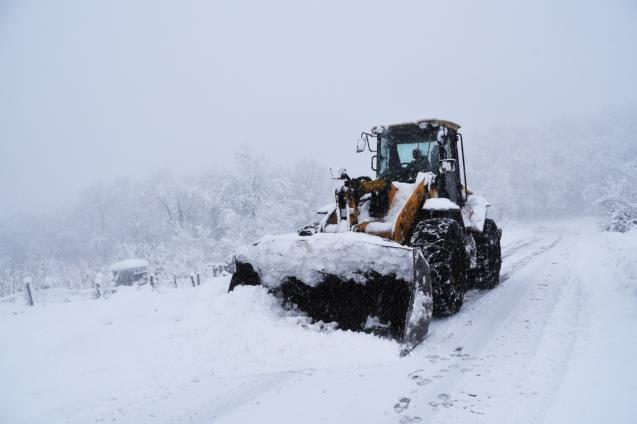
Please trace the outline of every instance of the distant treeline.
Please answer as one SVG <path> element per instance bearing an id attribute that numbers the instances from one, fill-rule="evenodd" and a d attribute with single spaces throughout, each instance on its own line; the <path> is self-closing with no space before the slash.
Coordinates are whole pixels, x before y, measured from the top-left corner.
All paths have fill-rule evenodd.
<path id="1" fill-rule="evenodd" d="M 205 276 L 212 267 L 227 260 L 236 246 L 256 240 L 264 234 L 292 231 L 308 222 L 316 208 L 334 200 L 334 181 L 330 180 L 328 168 L 311 161 L 300 162 L 284 167 L 271 165 L 256 153 L 243 148 L 236 155 L 233 173 L 211 171 L 192 177 L 174 177 L 169 174 L 156 175 L 143 181 L 121 180 L 90 185 L 66 210 L 55 215 L 19 216 L 0 222 L 0 297 L 21 290 L 23 278 L 31 277 L 35 286 L 59 286 L 86 287 L 108 278 L 108 266 L 119 259 L 142 258 L 150 263 L 150 272 L 160 281 L 172 281 L 173 277 L 200 273 Z M 547 126 L 528 128 L 502 126 L 465 142 L 469 187 L 488 198 L 492 204 L 491 214 L 499 221 L 510 219 L 523 220 L 601 214 L 607 227 L 619 217 L 626 216 L 622 205 L 637 205 L 637 114 L 635 109 L 609 111 L 593 121 L 559 121 Z"/>
<path id="2" fill-rule="evenodd" d="M 493 213 L 505 219 L 538 219 L 599 214 L 606 215 L 610 212 L 604 209 L 598 200 L 607 197 L 637 201 L 637 109 L 608 110 L 604 115 L 589 121 L 556 121 L 549 125 L 530 128 L 514 128 L 504 125 L 471 141 L 466 141 L 469 187 L 475 187 L 493 203 Z"/>
<path id="3" fill-rule="evenodd" d="M 20 216 L 0 223 L 0 297 L 21 290 L 24 277 L 31 277 L 34 285 L 84 287 L 109 279 L 108 266 L 116 261 L 127 258 L 144 258 L 150 263 L 150 271 L 158 280 L 172 283 L 174 275 L 187 276 L 195 272 L 207 276 L 220 263 L 227 261 L 236 246 L 254 241 L 264 234 L 292 231 L 311 220 L 315 210 L 333 199 L 334 181 L 330 179 L 329 169 L 310 161 L 303 161 L 287 167 L 274 166 L 255 153 L 244 148 L 235 155 L 235 173 L 225 173 L 210 171 L 194 177 L 177 178 L 165 173 L 142 181 L 121 180 L 94 184 L 85 189 L 74 204 L 57 216 Z"/>

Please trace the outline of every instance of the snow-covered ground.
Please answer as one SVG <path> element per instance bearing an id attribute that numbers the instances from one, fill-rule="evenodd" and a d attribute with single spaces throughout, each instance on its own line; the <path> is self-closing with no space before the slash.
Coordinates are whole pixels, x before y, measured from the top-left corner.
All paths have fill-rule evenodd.
<path id="1" fill-rule="evenodd" d="M 600 233 L 590 221 L 508 226 L 504 227 L 502 284 L 490 292 L 468 292 L 463 310 L 452 318 L 435 320 L 424 343 L 408 356 L 400 359 L 397 343 L 365 334 L 346 332 L 309 324 L 305 319 L 281 312 L 264 289 L 244 286 L 227 295 L 228 278 L 219 278 L 195 288 L 152 291 L 150 287 L 121 289 L 108 299 L 39 304 L 33 307 L 0 303 L 0 423 L 83 423 L 106 422 L 141 423 L 312 423 L 317 422 L 422 423 L 565 423 L 637 423 L 637 233 Z"/>

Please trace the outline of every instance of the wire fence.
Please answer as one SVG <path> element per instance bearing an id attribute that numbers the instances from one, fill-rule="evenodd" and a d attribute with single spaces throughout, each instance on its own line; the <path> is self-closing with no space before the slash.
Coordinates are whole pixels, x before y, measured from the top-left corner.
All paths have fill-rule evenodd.
<path id="1" fill-rule="evenodd" d="M 81 289 L 62 287 L 52 287 L 42 288 L 27 282 L 20 291 L 0 298 L 0 304 L 6 304 L 27 305 L 57 303 L 66 303 L 91 299 L 106 298 L 117 291 L 117 286 L 112 283 L 106 285 L 96 284 L 91 288 L 85 288 Z M 200 274 L 175 276 L 171 279 L 165 279 L 159 280 L 151 276 L 147 279 L 131 285 L 139 287 L 144 286 L 149 286 L 155 291 L 160 291 L 164 288 L 178 289 L 198 287 L 206 280 L 202 279 Z M 227 269 L 220 269 L 212 274 L 212 278 L 230 275 Z"/>
<path id="2" fill-rule="evenodd" d="M 99 290 L 95 289 L 87 289 L 47 288 L 43 289 L 37 288 L 33 288 L 28 284 L 24 291 L 0 298 L 0 304 L 22 304 L 31 305 L 39 303 L 62 303 L 80 300 L 94 299 L 100 297 Z"/>

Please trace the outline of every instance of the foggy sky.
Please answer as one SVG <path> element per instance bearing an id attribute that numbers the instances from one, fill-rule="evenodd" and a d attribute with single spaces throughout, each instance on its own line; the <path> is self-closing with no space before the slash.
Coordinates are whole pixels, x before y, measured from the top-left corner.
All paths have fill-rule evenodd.
<path id="1" fill-rule="evenodd" d="M 637 6 L 635 1 L 440 1 L 353 2 L 311 1 L 225 2 L 201 1 L 0 1 L 0 217 L 21 211 L 47 210 L 70 201 L 79 189 L 95 181 L 125 177 L 142 178 L 164 168 L 179 173 L 228 168 L 239 145 L 244 144 L 279 164 L 310 157 L 329 166 L 344 166 L 354 173 L 368 173 L 369 156 L 353 153 L 358 134 L 374 125 L 433 117 L 449 119 L 462 124 L 467 142 L 473 134 L 506 124 L 538 125 L 560 117 L 590 118 L 609 106 L 637 103 Z"/>

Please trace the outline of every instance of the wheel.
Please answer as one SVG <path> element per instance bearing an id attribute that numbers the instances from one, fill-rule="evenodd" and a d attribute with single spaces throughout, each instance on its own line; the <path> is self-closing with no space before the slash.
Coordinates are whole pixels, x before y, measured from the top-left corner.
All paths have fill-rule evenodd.
<path id="1" fill-rule="evenodd" d="M 420 221 L 415 228 L 411 240 L 411 246 L 421 248 L 423 254 L 429 265 L 433 292 L 433 313 L 437 316 L 447 316 L 455 314 L 462 307 L 467 277 L 467 265 L 466 252 L 464 247 L 463 230 L 458 222 L 449 218 L 438 218 Z"/>
<path id="2" fill-rule="evenodd" d="M 502 259 L 501 258 L 501 248 L 500 244 L 501 232 L 497 227 L 494 221 L 486 218 L 482 233 L 475 233 L 474 238 L 476 245 L 477 266 L 470 271 L 469 275 L 472 286 L 479 289 L 490 289 L 496 287 L 499 283 L 499 277 Z"/>

